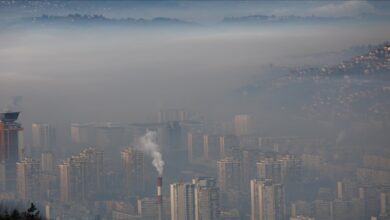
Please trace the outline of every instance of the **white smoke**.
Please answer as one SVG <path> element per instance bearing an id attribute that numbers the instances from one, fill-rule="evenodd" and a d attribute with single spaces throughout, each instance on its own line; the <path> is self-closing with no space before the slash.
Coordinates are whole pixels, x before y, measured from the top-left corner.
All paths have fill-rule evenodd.
<path id="1" fill-rule="evenodd" d="M 145 153 L 153 158 L 152 164 L 156 169 L 160 177 L 161 176 L 162 176 L 164 165 L 165 164 L 162 158 L 162 154 L 161 154 L 159 145 L 156 142 L 156 132 L 154 131 L 149 131 L 151 130 L 147 131 L 145 135 L 140 138 L 140 149 Z"/>

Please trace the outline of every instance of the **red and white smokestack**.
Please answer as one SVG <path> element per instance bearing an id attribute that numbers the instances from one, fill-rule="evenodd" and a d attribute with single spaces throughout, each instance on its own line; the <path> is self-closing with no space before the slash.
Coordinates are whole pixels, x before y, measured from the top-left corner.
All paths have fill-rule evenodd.
<path id="1" fill-rule="evenodd" d="M 157 179 L 157 197 L 158 213 L 158 220 L 162 220 L 163 219 L 162 206 L 162 178 L 160 175 Z"/>

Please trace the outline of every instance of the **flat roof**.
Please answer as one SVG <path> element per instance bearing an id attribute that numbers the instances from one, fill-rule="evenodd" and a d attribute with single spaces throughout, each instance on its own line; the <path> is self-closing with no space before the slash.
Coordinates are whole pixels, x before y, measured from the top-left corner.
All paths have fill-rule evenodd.
<path id="1" fill-rule="evenodd" d="M 17 120 L 20 113 L 21 112 L 2 112 L 4 113 L 0 113 L 0 121 L 5 122 L 13 122 Z"/>

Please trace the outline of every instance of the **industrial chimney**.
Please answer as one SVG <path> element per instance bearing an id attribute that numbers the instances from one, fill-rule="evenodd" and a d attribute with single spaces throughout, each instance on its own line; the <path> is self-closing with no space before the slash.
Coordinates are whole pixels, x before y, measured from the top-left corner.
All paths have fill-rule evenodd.
<path id="1" fill-rule="evenodd" d="M 163 202 L 162 199 L 162 178 L 160 175 L 157 179 L 157 198 L 158 214 L 158 220 L 162 220 L 163 219 L 162 202 Z"/>

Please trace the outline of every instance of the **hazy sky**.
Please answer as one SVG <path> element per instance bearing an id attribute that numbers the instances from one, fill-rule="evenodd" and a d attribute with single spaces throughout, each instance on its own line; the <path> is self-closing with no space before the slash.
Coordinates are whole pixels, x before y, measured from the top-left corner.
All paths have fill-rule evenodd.
<path id="1" fill-rule="evenodd" d="M 385 1 L 366 1 L 362 0 L 356 1 L 265 1 L 170 1 L 166 0 L 160 1 L 106 1 L 101 1 L 66 1 L 43 1 L 15 2 L 11 4 L 12 1 L 2 1 L 2 6 L 0 16 L 6 19 L 11 19 L 20 17 L 39 16 L 42 14 L 63 15 L 70 13 L 93 14 L 101 14 L 113 18 L 125 18 L 129 17 L 138 18 L 169 17 L 173 17 L 187 20 L 203 22 L 216 22 L 225 17 L 234 16 L 244 16 L 260 14 L 281 16 L 286 15 L 311 16 L 311 15 L 322 16 L 354 16 L 365 14 L 388 15 L 389 4 Z"/>
<path id="2" fill-rule="evenodd" d="M 39 121 L 56 123 L 64 121 L 142 121 L 160 108 L 191 108 L 206 112 L 213 109 L 226 99 L 233 90 L 248 82 L 251 75 L 261 73 L 261 67 L 270 63 L 281 65 L 297 65 L 317 62 L 309 55 L 323 52 L 338 51 L 354 46 L 381 43 L 387 40 L 390 35 L 388 22 L 371 23 L 359 20 L 346 24 L 329 23 L 325 24 L 254 27 L 233 27 L 223 28 L 215 23 L 227 16 L 244 16 L 257 14 L 338 16 L 358 16 L 365 13 L 386 14 L 387 3 L 381 2 L 352 1 L 342 2 L 329 2 L 299 1 L 294 4 L 290 2 L 204 2 L 162 2 L 154 4 L 127 2 L 112 5 L 102 1 L 92 5 L 89 1 L 81 1 L 69 6 L 43 6 L 36 3 L 28 10 L 20 6 L 16 7 L 2 6 L 0 14 L 3 22 L 16 21 L 21 17 L 38 16 L 45 14 L 65 15 L 73 13 L 103 14 L 108 17 L 118 17 L 151 18 L 160 16 L 178 18 L 197 22 L 206 26 L 190 28 L 152 28 L 147 30 L 119 27 L 114 28 L 103 26 L 83 28 L 27 26 L 9 28 L 0 32 L 0 107 L 4 107 L 9 97 L 19 95 L 24 97 L 21 106 L 23 118 L 26 122 Z"/>

